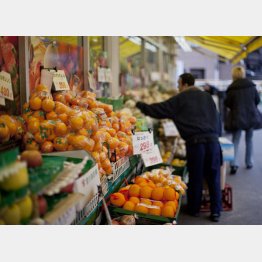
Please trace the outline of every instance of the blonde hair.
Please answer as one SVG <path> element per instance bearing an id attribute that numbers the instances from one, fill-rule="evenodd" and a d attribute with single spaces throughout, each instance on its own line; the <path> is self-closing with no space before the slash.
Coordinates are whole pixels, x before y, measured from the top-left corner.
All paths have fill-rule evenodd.
<path id="1" fill-rule="evenodd" d="M 232 76 L 233 80 L 235 80 L 245 78 L 246 74 L 244 67 L 240 66 L 235 66 L 237 67 L 232 68 Z"/>

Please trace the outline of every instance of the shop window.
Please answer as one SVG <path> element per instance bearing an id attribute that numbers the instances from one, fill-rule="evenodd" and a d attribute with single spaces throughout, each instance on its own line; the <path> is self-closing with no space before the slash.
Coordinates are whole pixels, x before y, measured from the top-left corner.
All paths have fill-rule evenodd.
<path id="1" fill-rule="evenodd" d="M 205 79 L 205 69 L 201 69 L 195 68 L 194 69 L 190 69 L 190 73 L 197 79 Z"/>
<path id="2" fill-rule="evenodd" d="M 90 70 L 93 71 L 97 70 L 97 67 L 100 66 L 105 67 L 106 65 L 106 54 L 104 51 L 104 37 L 102 36 L 89 36 L 88 39 L 89 43 L 89 47 L 90 65 Z"/>
<path id="3" fill-rule="evenodd" d="M 0 36 L 0 71 L 4 71 L 10 74 L 11 75 L 12 87 L 13 91 L 14 101 L 9 100 L 5 99 L 5 105 L 3 106 L 0 105 L 0 113 L 4 113 L 13 114 L 17 115 L 21 113 L 20 110 L 20 97 L 19 74 L 19 59 L 18 40 L 18 36 Z"/>
<path id="4" fill-rule="evenodd" d="M 159 71 L 158 68 L 158 48 L 154 45 L 148 42 L 146 42 L 145 45 L 146 58 L 147 66 L 149 72 L 154 72 Z"/>
<path id="5" fill-rule="evenodd" d="M 40 66 L 49 67 L 47 68 L 57 67 L 57 69 L 64 70 L 66 76 L 71 90 L 76 90 L 74 91 L 82 90 L 84 86 L 83 75 L 83 38 L 79 36 L 33 36 L 29 38 L 29 43 L 30 51 L 29 66 L 30 94 L 34 89 L 40 82 Z"/>

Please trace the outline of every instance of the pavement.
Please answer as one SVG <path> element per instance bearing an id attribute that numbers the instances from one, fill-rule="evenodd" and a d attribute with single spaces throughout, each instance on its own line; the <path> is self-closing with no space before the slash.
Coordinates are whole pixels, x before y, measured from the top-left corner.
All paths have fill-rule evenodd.
<path id="1" fill-rule="evenodd" d="M 208 217 L 210 213 L 208 212 L 204 212 L 200 213 L 200 217 L 192 217 L 186 214 L 185 211 L 186 198 L 183 199 L 180 214 L 178 220 L 178 225 L 262 225 L 262 207 L 261 209 L 262 201 L 262 163 L 261 159 L 262 153 L 262 130 L 254 132 L 253 142 L 254 144 L 254 167 L 249 170 L 246 169 L 244 160 L 245 154 L 245 145 L 244 140 L 245 136 L 244 132 L 242 132 L 239 150 L 239 161 L 240 165 L 236 175 L 227 174 L 226 183 L 232 187 L 233 197 L 233 209 L 230 211 L 223 211 L 221 214 L 220 221 L 217 223 L 209 221 Z"/>

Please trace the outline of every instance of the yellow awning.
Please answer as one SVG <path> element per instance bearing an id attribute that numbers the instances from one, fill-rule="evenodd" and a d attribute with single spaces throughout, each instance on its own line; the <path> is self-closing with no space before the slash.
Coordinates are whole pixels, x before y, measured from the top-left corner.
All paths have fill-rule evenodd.
<path id="1" fill-rule="evenodd" d="M 243 59 L 250 53 L 254 51 L 262 46 L 262 37 L 258 36 L 187 36 L 186 39 L 187 40 L 198 45 L 215 53 L 229 60 L 234 64 L 238 63 L 242 59 Z"/>
<path id="2" fill-rule="evenodd" d="M 120 58 L 125 59 L 134 55 L 140 52 L 141 52 L 141 44 L 136 43 L 129 40 L 129 39 L 125 37 L 121 37 L 119 38 L 120 50 Z"/>

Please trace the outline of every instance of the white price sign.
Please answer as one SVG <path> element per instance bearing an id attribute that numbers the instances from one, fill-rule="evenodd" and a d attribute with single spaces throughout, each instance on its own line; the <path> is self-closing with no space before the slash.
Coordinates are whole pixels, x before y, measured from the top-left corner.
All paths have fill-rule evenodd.
<path id="1" fill-rule="evenodd" d="M 5 106 L 5 98 L 1 97 L 0 98 L 0 105 Z"/>
<path id="2" fill-rule="evenodd" d="M 154 145 L 154 146 L 153 150 L 146 152 L 142 153 L 142 158 L 145 165 L 147 167 L 159 164 L 163 162 L 162 157 L 161 157 L 158 145 Z"/>
<path id="3" fill-rule="evenodd" d="M 53 72 L 55 72 L 55 70 L 50 71 L 46 69 L 42 69 L 41 72 L 41 78 L 40 83 L 46 86 L 47 88 L 48 86 L 49 91 L 51 91 L 53 80 Z"/>
<path id="4" fill-rule="evenodd" d="M 98 82 L 104 83 L 105 81 L 106 83 L 106 79 L 105 70 L 107 69 L 100 67 L 98 67 Z"/>
<path id="5" fill-rule="evenodd" d="M 179 134 L 179 133 L 173 121 L 167 121 L 169 122 L 165 122 L 163 123 L 164 133 L 166 137 L 171 137 L 178 136 Z"/>
<path id="6" fill-rule="evenodd" d="M 107 69 L 105 69 L 105 78 L 106 82 L 111 83 L 112 81 L 111 69 L 109 68 Z"/>
<path id="7" fill-rule="evenodd" d="M 94 92 L 96 89 L 96 87 L 95 80 L 92 74 L 88 73 L 88 79 L 90 90 L 91 88 Z"/>
<path id="8" fill-rule="evenodd" d="M 133 147 L 134 155 L 140 154 L 149 150 L 153 149 L 154 145 L 153 132 L 136 132 L 135 135 L 132 136 Z"/>
<path id="9" fill-rule="evenodd" d="M 14 100 L 12 87 L 11 76 L 9 73 L 2 71 L 0 73 L 0 96 L 12 101 Z"/>
<path id="10" fill-rule="evenodd" d="M 59 70 L 56 72 L 54 72 L 53 77 L 53 81 L 55 88 L 56 91 L 69 90 L 70 90 L 70 88 L 68 84 L 67 79 L 63 70 Z"/>
<path id="11" fill-rule="evenodd" d="M 73 206 L 71 207 L 62 215 L 54 222 L 54 225 L 69 225 L 75 220 L 76 216 L 76 208 L 77 207 Z"/>

